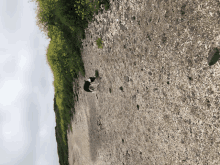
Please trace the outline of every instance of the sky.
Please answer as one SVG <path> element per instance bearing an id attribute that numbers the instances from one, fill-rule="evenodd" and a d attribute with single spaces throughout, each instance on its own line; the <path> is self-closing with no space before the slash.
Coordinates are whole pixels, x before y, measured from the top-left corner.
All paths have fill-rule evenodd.
<path id="1" fill-rule="evenodd" d="M 53 108 L 54 89 L 53 82 L 54 78 L 49 66 L 46 61 L 46 49 L 50 41 L 41 31 L 36 24 L 36 15 L 35 11 L 37 7 L 36 3 L 29 0 L 0 0 L 0 64 L 0 156 L 0 165 L 59 165 L 59 161 L 57 151 L 57 145 L 55 137 L 55 114 Z"/>

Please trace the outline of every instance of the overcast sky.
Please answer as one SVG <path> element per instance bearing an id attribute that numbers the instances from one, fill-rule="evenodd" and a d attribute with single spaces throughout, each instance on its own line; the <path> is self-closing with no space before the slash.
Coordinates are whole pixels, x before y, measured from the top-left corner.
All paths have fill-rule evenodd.
<path id="1" fill-rule="evenodd" d="M 59 162 L 57 152 L 57 145 L 55 137 L 55 115 L 53 109 L 54 88 L 52 84 L 53 82 L 53 75 L 46 61 L 46 49 L 50 40 L 41 32 L 36 24 L 35 16 L 36 17 L 35 10 L 37 7 L 35 2 L 30 2 L 30 0 L 0 0 L 0 43 L 0 125 L 0 165 L 59 165 Z"/>

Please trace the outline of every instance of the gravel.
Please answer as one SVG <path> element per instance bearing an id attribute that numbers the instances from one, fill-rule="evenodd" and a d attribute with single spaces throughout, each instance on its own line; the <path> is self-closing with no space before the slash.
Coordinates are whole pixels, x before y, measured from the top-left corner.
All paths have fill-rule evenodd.
<path id="1" fill-rule="evenodd" d="M 79 99 L 76 110 L 76 115 L 72 123 L 73 128 L 78 128 L 76 132 L 69 133 L 68 138 L 70 158 L 69 159 L 70 165 L 81 164 L 107 165 L 112 164 L 117 165 L 176 164 L 218 164 L 220 158 L 219 109 L 219 78 L 220 68 L 218 63 L 209 67 L 207 62 L 209 50 L 213 47 L 219 47 L 220 31 L 219 3 L 215 1 L 172 1 L 163 0 L 157 1 L 149 0 L 129 1 L 123 0 L 119 2 L 110 0 L 112 6 L 111 10 L 100 13 L 95 17 L 97 21 L 91 22 L 86 30 L 86 37 L 83 41 L 82 57 L 85 65 L 86 77 L 94 76 L 96 68 L 102 78 L 100 90 L 96 98 L 94 95 L 85 93 L 80 88 Z M 102 38 L 103 44 L 103 49 L 99 49 L 95 43 L 96 38 Z M 84 77 L 80 76 L 79 82 L 82 86 Z M 134 81 L 125 81 L 125 76 L 132 80 Z M 123 86 L 123 92 L 119 88 Z M 110 87 L 112 92 L 108 92 Z"/>

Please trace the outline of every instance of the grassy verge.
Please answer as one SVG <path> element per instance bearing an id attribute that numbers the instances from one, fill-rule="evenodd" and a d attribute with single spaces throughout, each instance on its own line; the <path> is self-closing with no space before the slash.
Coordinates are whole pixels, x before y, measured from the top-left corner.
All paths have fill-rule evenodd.
<path id="1" fill-rule="evenodd" d="M 73 91 L 73 83 L 78 77 L 79 71 L 85 77 L 85 71 L 83 61 L 82 61 L 80 48 L 82 48 L 82 44 L 81 39 L 85 39 L 85 30 L 88 26 L 88 21 L 93 21 L 92 17 L 94 13 L 98 14 L 101 4 L 104 4 L 105 10 L 109 10 L 109 1 L 107 0 L 91 2 L 88 0 L 84 1 L 54 0 L 35 0 L 38 6 L 37 12 L 37 24 L 41 30 L 45 32 L 47 37 L 51 39 L 46 52 L 47 57 L 47 61 L 53 73 L 54 79 L 55 96 L 54 97 L 54 110 L 56 117 L 56 125 L 55 129 L 56 139 L 58 147 L 58 151 L 59 161 L 60 165 L 68 165 L 68 154 L 67 131 L 70 128 L 72 131 L 71 124 L 71 120 L 75 114 L 74 105 L 74 98 L 78 98 L 77 91 Z M 101 38 L 96 40 L 98 48 L 103 48 Z"/>

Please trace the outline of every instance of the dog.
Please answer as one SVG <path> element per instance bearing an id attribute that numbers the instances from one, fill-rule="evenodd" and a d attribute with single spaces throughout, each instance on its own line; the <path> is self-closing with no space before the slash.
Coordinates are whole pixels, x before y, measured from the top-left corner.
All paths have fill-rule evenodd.
<path id="1" fill-rule="evenodd" d="M 101 78 L 92 77 L 88 77 L 90 78 L 86 80 L 83 81 L 85 81 L 84 86 L 84 90 L 87 92 L 97 93 L 95 92 L 98 91 L 99 82 L 97 81 Z"/>

